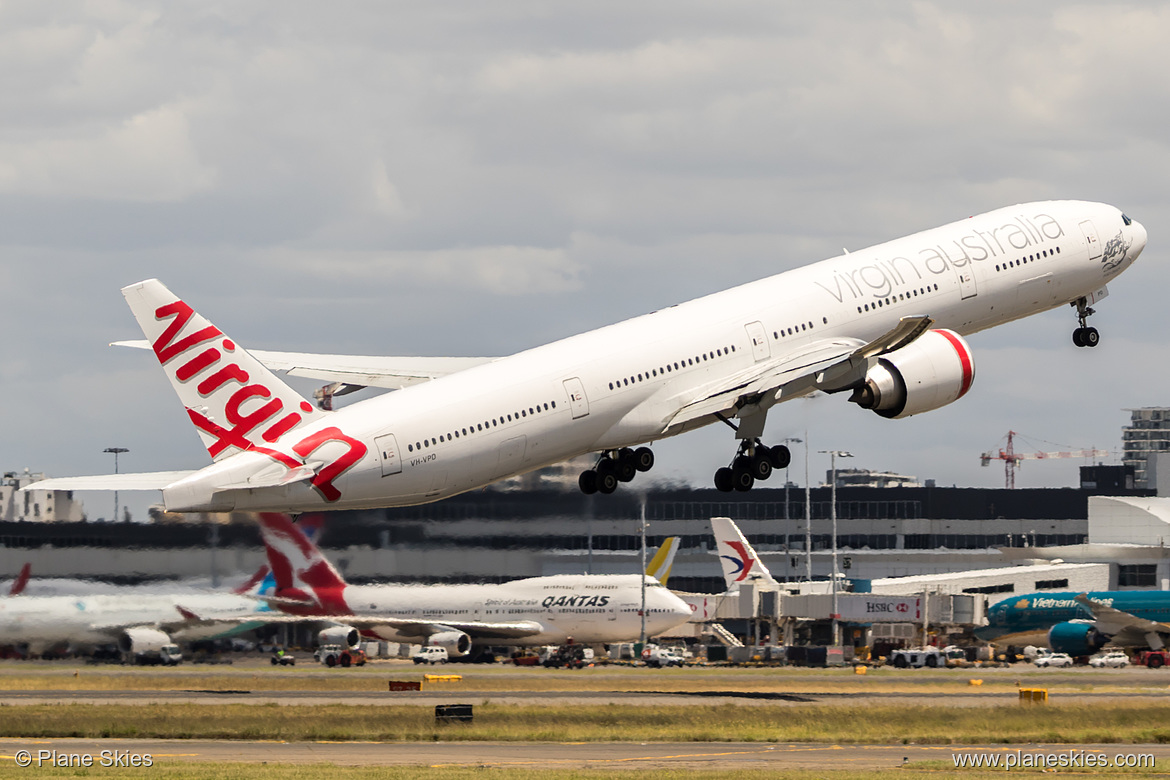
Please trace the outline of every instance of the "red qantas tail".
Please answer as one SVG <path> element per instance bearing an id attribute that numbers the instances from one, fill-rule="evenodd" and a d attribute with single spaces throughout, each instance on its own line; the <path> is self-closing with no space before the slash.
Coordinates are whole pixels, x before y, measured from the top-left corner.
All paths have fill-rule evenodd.
<path id="1" fill-rule="evenodd" d="M 277 513 L 261 513 L 258 518 L 275 584 L 274 596 L 286 599 L 296 599 L 318 605 L 316 613 L 348 614 L 350 610 L 344 600 L 345 580 L 302 530 L 285 515 Z"/>

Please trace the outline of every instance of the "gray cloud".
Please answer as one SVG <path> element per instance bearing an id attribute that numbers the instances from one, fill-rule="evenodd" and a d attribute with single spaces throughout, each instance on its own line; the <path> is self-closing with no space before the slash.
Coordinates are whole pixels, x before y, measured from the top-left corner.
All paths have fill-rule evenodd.
<path id="1" fill-rule="evenodd" d="M 904 470 L 947 483 L 997 483 L 975 458 L 1009 428 L 1078 446 L 1116 446 L 1125 406 L 1167 403 L 1159 231 L 1168 213 L 1167 86 L 1162 62 L 1170 5 L 1162 2 L 1079 5 L 927 2 L 873 6 L 832 2 L 801 6 L 748 3 L 458 4 L 350 3 L 339 9 L 300 1 L 275 5 L 122 3 L 5 7 L 0 13 L 0 321 L 9 337 L 1 365 L 5 469 L 27 465 L 60 475 L 108 470 L 105 446 L 132 446 L 123 468 L 139 470 L 201 466 L 205 458 L 160 374 L 142 355 L 105 348 L 107 341 L 137 336 L 117 289 L 142 278 L 159 277 L 247 346 L 363 353 L 502 354 L 1005 204 L 1044 198 L 1083 198 L 1113 202 L 1147 224 L 1152 244 L 1100 308 L 1103 346 L 1091 352 L 1070 345 L 1071 312 L 1055 312 L 972 337 L 980 374 L 969 398 L 920 420 L 887 422 L 827 398 L 774 411 L 768 434 L 778 438 L 809 426 L 815 442 L 856 450 L 859 466 Z M 713 429 L 659 446 L 663 471 L 703 482 L 730 454 L 730 438 Z M 1069 485 L 1076 464 L 1029 464 L 1020 481 Z"/>

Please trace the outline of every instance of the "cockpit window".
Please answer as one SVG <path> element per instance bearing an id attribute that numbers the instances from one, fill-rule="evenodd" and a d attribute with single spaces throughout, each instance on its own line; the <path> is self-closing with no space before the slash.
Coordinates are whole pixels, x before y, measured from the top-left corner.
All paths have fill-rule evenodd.
<path id="1" fill-rule="evenodd" d="M 1123 221 L 1126 226 L 1130 226 L 1132 224 L 1132 220 L 1124 212 L 1121 215 Z"/>

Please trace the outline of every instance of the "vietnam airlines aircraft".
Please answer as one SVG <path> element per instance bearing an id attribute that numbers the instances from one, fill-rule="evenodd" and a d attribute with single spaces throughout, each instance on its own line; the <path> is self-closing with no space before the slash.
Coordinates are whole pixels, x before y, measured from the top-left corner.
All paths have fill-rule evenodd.
<path id="1" fill-rule="evenodd" d="M 444 646 L 452 659 L 470 654 L 473 644 L 531 646 L 576 642 L 588 644 L 633 641 L 639 637 L 642 624 L 642 592 L 645 587 L 645 624 L 647 636 L 653 636 L 686 622 L 692 614 L 689 607 L 650 575 L 556 575 L 523 579 L 501 584 L 420 585 L 350 585 L 286 515 L 262 512 L 259 519 L 276 588 L 269 597 L 271 603 L 291 616 L 283 622 L 313 621 L 331 624 L 319 634 L 319 642 L 355 645 L 362 634 L 395 642 Z"/>
<path id="2" fill-rule="evenodd" d="M 1170 593 L 1163 591 L 1109 591 L 1084 593 L 1066 592 L 1033 593 L 1002 600 L 988 609 L 988 625 L 975 630 L 976 636 L 1002 644 L 1048 644 L 1054 651 L 1076 656 L 1090 655 L 1107 646 L 1142 649 L 1163 649 L 1170 641 Z"/>
<path id="3" fill-rule="evenodd" d="M 503 358 L 383 358 L 246 351 L 155 279 L 130 285 L 122 293 L 156 354 L 214 461 L 198 471 L 53 479 L 34 484 L 35 489 L 160 489 L 168 511 L 309 510 L 404 506 L 436 501 L 575 456 L 599 452 L 596 464 L 579 477 L 582 491 L 609 493 L 655 464 L 649 443 L 719 421 L 731 427 L 739 446 L 714 477 L 720 491 L 747 490 L 790 460 L 787 448 L 761 442 L 768 412 L 775 404 L 814 393 L 848 393 L 849 400 L 886 418 L 900 418 L 940 408 L 961 398 L 970 389 L 976 368 L 965 335 L 1064 305 L 1073 305 L 1078 324 L 1072 335 L 1077 346 L 1096 347 L 1100 334 L 1086 322 L 1110 281 L 1132 264 L 1146 244 L 1146 229 L 1111 205 L 1077 201 L 1045 201 L 1012 206 L 787 272 Z M 271 371 L 324 379 L 343 391 L 357 385 L 400 389 L 333 411 L 318 409 L 279 380 Z"/>

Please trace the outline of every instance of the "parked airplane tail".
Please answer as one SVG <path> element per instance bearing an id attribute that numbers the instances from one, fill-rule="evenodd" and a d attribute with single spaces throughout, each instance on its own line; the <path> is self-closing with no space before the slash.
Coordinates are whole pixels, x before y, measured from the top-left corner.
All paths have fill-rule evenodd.
<path id="1" fill-rule="evenodd" d="M 18 596 L 24 591 L 29 581 L 31 573 L 31 562 L 26 562 L 21 569 L 18 575 L 11 586 L 8 596 Z"/>
<path id="2" fill-rule="evenodd" d="M 213 459 L 218 460 L 239 451 L 265 447 L 307 421 L 319 419 L 325 414 L 289 387 L 260 362 L 156 280 L 152 279 L 122 288 L 124 297 Z"/>
<path id="3" fill-rule="evenodd" d="M 666 538 L 646 567 L 645 574 L 655 578 L 663 585 L 667 585 L 675 555 L 681 538 L 676 536 Z"/>
<path id="4" fill-rule="evenodd" d="M 712 529 L 717 545 L 717 551 L 727 586 L 729 590 L 744 582 L 759 582 L 773 585 L 778 584 L 770 572 L 759 559 L 754 549 L 746 539 L 738 527 L 730 518 L 718 517 L 710 519 Z"/>
<path id="5" fill-rule="evenodd" d="M 269 565 L 265 564 L 261 566 L 253 576 L 245 583 L 237 588 L 234 592 L 239 595 L 250 593 L 261 596 L 274 594 L 276 590 L 276 584 L 275 577 Z M 295 525 L 310 542 L 315 542 L 320 533 L 324 520 L 324 514 L 313 514 L 301 517 Z"/>
<path id="6" fill-rule="evenodd" d="M 289 603 L 298 602 L 309 607 L 315 605 L 317 611 L 324 609 L 334 613 L 349 613 L 349 608 L 345 605 L 343 592 L 347 584 L 340 574 L 302 530 L 285 515 L 277 513 L 260 513 L 258 518 L 275 584 L 273 595 L 276 601 Z"/>

